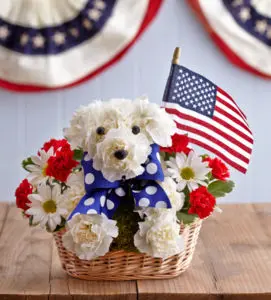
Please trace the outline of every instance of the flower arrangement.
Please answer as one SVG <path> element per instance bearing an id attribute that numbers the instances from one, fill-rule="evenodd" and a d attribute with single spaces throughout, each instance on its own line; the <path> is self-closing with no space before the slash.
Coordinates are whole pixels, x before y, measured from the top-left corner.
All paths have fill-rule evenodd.
<path id="1" fill-rule="evenodd" d="M 40 226 L 51 233 L 62 232 L 63 246 L 82 260 L 92 260 L 113 251 L 120 250 L 143 253 L 156 258 L 166 259 L 184 251 L 185 246 L 183 237 L 180 231 L 180 224 L 189 226 L 198 220 L 208 218 L 217 208 L 217 199 L 232 191 L 234 184 L 229 180 L 230 174 L 226 165 L 218 158 L 212 158 L 207 155 L 198 155 L 189 145 L 189 136 L 176 134 L 176 124 L 164 109 L 146 99 L 139 98 L 133 101 L 125 99 L 113 99 L 106 102 L 97 101 L 79 108 L 74 114 L 68 128 L 64 129 L 64 139 L 52 139 L 44 144 L 35 155 L 24 160 L 21 165 L 29 174 L 21 183 L 15 193 L 17 206 L 21 209 L 30 226 Z"/>

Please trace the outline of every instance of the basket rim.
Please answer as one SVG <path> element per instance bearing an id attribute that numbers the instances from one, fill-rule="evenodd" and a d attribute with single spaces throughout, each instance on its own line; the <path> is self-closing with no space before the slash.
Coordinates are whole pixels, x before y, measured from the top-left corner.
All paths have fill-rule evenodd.
<path id="1" fill-rule="evenodd" d="M 165 259 L 157 257 L 153 257 L 145 253 L 129 251 L 125 250 L 112 250 L 108 251 L 105 255 L 101 256 L 98 257 L 91 260 L 84 260 L 77 257 L 75 253 L 69 250 L 68 250 L 63 246 L 64 247 L 66 252 L 68 252 L 80 260 L 80 261 L 85 262 L 100 260 L 105 258 L 109 258 L 114 256 L 117 255 L 136 256 L 140 258 L 144 257 L 149 258 L 155 259 L 166 262 L 168 260 L 181 254 L 185 251 L 185 249 L 179 253 L 176 254 Z M 179 225 L 184 227 L 184 230 L 193 226 L 201 226 L 203 220 L 199 218 L 197 218 L 193 223 L 189 224 L 184 224 L 182 221 Z M 55 240 L 58 238 L 56 238 L 57 236 L 62 237 L 62 235 L 66 232 L 66 228 L 65 227 L 60 230 L 56 232 L 52 232 Z"/>

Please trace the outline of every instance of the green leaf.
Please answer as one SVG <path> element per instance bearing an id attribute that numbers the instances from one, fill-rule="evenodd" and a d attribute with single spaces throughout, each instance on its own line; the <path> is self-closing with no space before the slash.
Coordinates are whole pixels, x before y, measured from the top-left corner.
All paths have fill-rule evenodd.
<path id="1" fill-rule="evenodd" d="M 56 232 L 61 230 L 65 227 L 66 221 L 62 216 L 61 218 L 61 224 L 57 225 L 54 231 L 53 232 Z M 48 225 L 48 222 L 46 225 L 46 229 L 48 232 L 52 232 L 50 229 Z"/>
<path id="2" fill-rule="evenodd" d="M 26 159 L 22 161 L 22 167 L 27 171 L 29 171 L 27 168 L 28 165 L 33 165 L 34 164 L 31 158 L 32 157 L 30 157 L 26 158 Z"/>
<path id="3" fill-rule="evenodd" d="M 177 216 L 178 220 L 187 225 L 193 223 L 198 216 L 195 214 L 190 214 L 183 212 L 177 212 Z"/>
<path id="4" fill-rule="evenodd" d="M 213 182 L 208 186 L 208 190 L 214 197 L 218 198 L 221 197 L 225 197 L 224 196 L 232 191 L 235 185 L 233 181 L 225 181 L 217 180 Z"/>
<path id="5" fill-rule="evenodd" d="M 82 149 L 75 149 L 73 150 L 74 152 L 73 159 L 79 161 L 81 161 L 83 157 L 83 155 L 84 153 Z"/>
<path id="6" fill-rule="evenodd" d="M 33 227 L 38 225 L 40 223 L 34 223 L 33 220 L 33 216 L 32 214 L 29 218 L 29 225 Z"/>

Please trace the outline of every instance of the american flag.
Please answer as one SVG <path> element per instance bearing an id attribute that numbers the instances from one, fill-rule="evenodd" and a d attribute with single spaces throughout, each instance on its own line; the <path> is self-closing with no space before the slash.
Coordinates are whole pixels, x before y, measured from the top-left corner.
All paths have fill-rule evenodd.
<path id="1" fill-rule="evenodd" d="M 231 96 L 224 91 L 209 80 L 202 76 L 182 66 L 176 64 L 172 64 L 170 75 L 168 80 L 163 99 L 163 105 L 168 113 L 171 114 L 177 125 L 179 134 L 188 134 L 190 142 L 202 147 L 218 156 L 231 166 L 243 173 L 246 173 L 251 155 L 253 143 L 253 136 L 247 122 L 245 114 L 241 110 Z"/>

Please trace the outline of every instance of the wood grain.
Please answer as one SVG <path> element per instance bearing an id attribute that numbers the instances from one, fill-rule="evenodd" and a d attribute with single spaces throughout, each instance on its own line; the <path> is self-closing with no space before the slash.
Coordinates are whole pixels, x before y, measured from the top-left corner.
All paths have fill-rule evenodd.
<path id="1" fill-rule="evenodd" d="M 62 269 L 60 261 L 58 257 L 57 249 L 55 245 L 53 245 L 52 257 L 51 272 L 51 276 L 50 285 L 51 283 L 50 299 L 60 300 L 63 299 L 72 299 L 76 300 L 83 299 L 89 299 L 93 300 L 97 299 L 124 300 L 136 300 L 137 298 L 136 281 L 120 282 L 110 282 L 90 281 L 86 281 L 72 278 L 67 275 Z"/>
<path id="2" fill-rule="evenodd" d="M 213 269 L 213 276 L 218 295 L 223 296 L 223 299 L 253 299 L 267 299 L 271 299 L 271 241 L 261 226 L 259 215 L 251 204 L 245 205 L 235 205 L 223 206 L 223 213 L 220 215 L 216 215 L 205 222 L 201 235 Z"/>
<path id="3" fill-rule="evenodd" d="M 178 277 L 172 279 L 166 280 L 141 280 L 137 282 L 138 284 L 139 300 L 161 300 L 166 299 L 173 300 L 178 299 L 187 300 L 198 299 L 202 300 L 209 299 L 209 295 L 212 293 L 215 293 L 216 289 L 213 278 L 212 267 L 208 261 L 206 250 L 204 247 L 203 242 L 200 237 L 198 243 L 192 263 L 192 264 L 187 271 L 182 274 Z"/>
<path id="4" fill-rule="evenodd" d="M 56 247 L 52 242 L 51 235 L 38 228 L 29 228 L 26 220 L 22 218 L 19 210 L 13 206 L 2 203 L 0 209 L 0 299 L 28 299 L 35 300 L 48 299 L 61 300 L 68 299 L 81 300 L 85 299 L 98 300 L 180 300 L 216 300 L 220 299 L 227 300 L 271 300 L 271 204 L 222 205 L 223 214 L 216 214 L 204 222 L 203 227 L 191 267 L 183 274 L 176 278 L 168 280 L 156 280 L 138 281 L 118 282 L 100 282 L 79 280 L 70 277 L 62 270 Z"/>
<path id="5" fill-rule="evenodd" d="M 73 298 L 70 294 L 68 282 L 69 279 L 68 276 L 62 268 L 58 255 L 57 249 L 55 244 L 53 241 L 52 258 L 51 262 L 50 283 L 50 299 L 54 300 L 71 299 Z"/>
<path id="6" fill-rule="evenodd" d="M 81 300 L 85 299 L 98 300 L 136 300 L 137 298 L 136 281 L 109 282 L 111 281 L 87 281 L 73 278 L 69 278 L 68 283 L 70 292 L 74 300 Z"/>
<path id="7" fill-rule="evenodd" d="M 40 229 L 36 228 L 30 228 L 27 221 L 23 219 L 20 210 L 13 206 L 10 206 L 0 239 L 0 279 L 0 297 L 4 299 L 11 299 L 16 295 L 16 299 L 23 298 L 26 296 L 32 296 L 31 299 L 48 299 L 48 294 L 50 294 L 50 283 L 49 279 L 50 275 L 52 244 L 52 239 L 51 235 Z"/>

